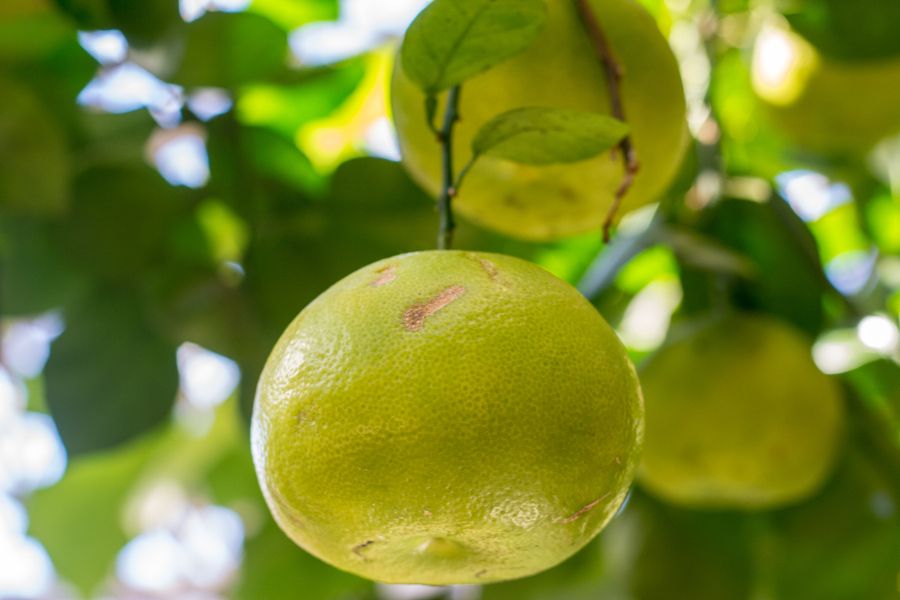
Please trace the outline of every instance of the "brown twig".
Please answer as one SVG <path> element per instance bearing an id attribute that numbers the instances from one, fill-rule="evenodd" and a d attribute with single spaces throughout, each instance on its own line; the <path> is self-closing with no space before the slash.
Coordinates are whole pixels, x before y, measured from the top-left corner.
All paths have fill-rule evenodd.
<path id="1" fill-rule="evenodd" d="M 615 58 L 608 40 L 588 0 L 575 0 L 576 6 L 605 73 L 609 92 L 612 116 L 625 123 L 625 113 L 621 93 L 622 68 Z M 640 166 L 630 135 L 626 135 L 617 146 L 622 156 L 624 175 L 603 223 L 603 242 L 610 242 L 610 231 L 617 213 L 625 196 L 633 184 L 635 176 L 639 170 Z"/>

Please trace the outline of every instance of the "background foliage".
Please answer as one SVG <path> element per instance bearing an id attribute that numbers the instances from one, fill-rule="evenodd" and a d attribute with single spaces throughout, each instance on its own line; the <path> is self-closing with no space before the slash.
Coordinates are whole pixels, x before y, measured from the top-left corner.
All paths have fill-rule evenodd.
<path id="1" fill-rule="evenodd" d="M 797 506 L 765 513 L 697 512 L 668 507 L 636 488 L 626 509 L 592 545 L 561 566 L 529 579 L 485 587 L 427 590 L 378 586 L 332 569 L 296 548 L 277 529 L 263 506 L 250 464 L 246 421 L 258 372 L 278 334 L 304 305 L 345 274 L 387 255 L 433 247 L 437 221 L 430 199 L 407 178 L 391 147 L 385 93 L 399 29 L 359 3 L 324 0 L 256 0 L 245 3 L 160 0 L 5 0 L 0 6 L 0 314 L 4 328 L 0 408 L 0 556 L 41 556 L 42 547 L 53 564 L 23 583 L 0 558 L 0 596 L 45 597 L 320 599 L 446 597 L 522 600 L 604 598 L 696 598 L 884 599 L 897 597 L 900 560 L 900 373 L 896 324 L 900 308 L 900 140 L 886 141 L 871 152 L 814 152 L 793 145 L 778 124 L 766 118 L 749 82 L 752 43 L 767 21 L 783 18 L 827 57 L 849 64 L 900 56 L 898 3 L 888 0 L 644 0 L 677 50 L 690 103 L 694 148 L 655 217 L 646 211 L 626 217 L 609 247 L 596 234 L 553 244 L 525 244 L 462 223 L 455 246 L 510 253 L 538 262 L 582 289 L 619 332 L 638 362 L 690 319 L 733 305 L 779 315 L 817 338 L 816 362 L 845 383 L 852 420 L 840 467 L 819 495 Z M 847 89 L 849 97 L 900 89 L 900 81 L 878 81 L 869 89 Z M 102 53 L 82 32 L 117 30 Z M 340 26 L 303 27 L 343 15 Z M 134 572 L 136 563 L 154 563 L 159 572 Z M 314 55 L 309 47 L 332 48 L 335 56 Z M 60 435 L 66 459 L 48 432 Z"/>

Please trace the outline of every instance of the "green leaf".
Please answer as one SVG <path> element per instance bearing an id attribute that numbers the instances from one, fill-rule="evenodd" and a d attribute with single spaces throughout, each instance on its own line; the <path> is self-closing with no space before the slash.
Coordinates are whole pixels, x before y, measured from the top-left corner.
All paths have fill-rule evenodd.
<path id="1" fill-rule="evenodd" d="M 68 199 L 69 172 L 70 168 L 66 140 L 56 120 L 27 88 L 11 81 L 0 78 L 0 96 L 3 100 L 3 109 L 0 113 L 0 209 L 21 214 L 42 215 L 60 213 L 66 206 Z"/>
<path id="2" fill-rule="evenodd" d="M 280 83 L 259 83 L 242 87 L 237 101 L 236 112 L 242 124 L 264 126 L 272 129 L 289 139 L 293 139 L 298 129 L 306 123 L 329 116 L 350 97 L 364 79 L 366 72 L 365 61 L 351 59 L 337 66 L 302 72 L 304 76 L 299 83 L 284 84 Z"/>
<path id="3" fill-rule="evenodd" d="M 760 203 L 746 200 L 726 199 L 708 210 L 697 229 L 716 239 L 730 249 L 744 256 L 752 263 L 754 275 L 736 281 L 734 300 L 744 308 L 764 311 L 788 320 L 812 335 L 818 335 L 822 321 L 822 295 L 824 288 L 815 242 L 805 225 L 780 198 L 775 197 L 768 202 Z"/>
<path id="4" fill-rule="evenodd" d="M 766 557 L 775 588 L 770 597 L 797 600 L 853 600 L 857 599 L 888 600 L 897 597 L 897 568 L 900 563 L 900 519 L 889 496 L 889 489 L 870 464 L 853 453 L 846 456 L 820 494 L 805 503 L 775 513 Z"/>
<path id="5" fill-rule="evenodd" d="M 807 0 L 800 2 L 793 0 L 778 0 L 785 9 L 785 15 L 793 28 L 805 37 L 827 57 L 840 61 L 868 61 L 900 56 L 900 38 L 897 34 L 897 25 L 900 21 L 900 4 L 894 0 L 855 0 L 851 3 L 844 0 Z"/>
<path id="6" fill-rule="evenodd" d="M 208 86 L 235 88 L 247 83 L 264 80 L 286 67 L 288 52 L 287 33 L 268 19 L 257 14 L 247 13 L 238 14 L 212 13 L 188 25 L 186 44 L 181 65 L 172 78 L 173 82 L 188 86 Z"/>
<path id="7" fill-rule="evenodd" d="M 612 117 L 595 113 L 553 108 L 525 107 L 501 114 L 484 124 L 473 139 L 472 150 L 475 157 L 486 155 L 522 163 L 537 165 L 576 162 L 590 158 L 614 147 L 629 131 L 626 124 Z"/>
<path id="8" fill-rule="evenodd" d="M 146 166 L 122 167 L 103 166 L 90 169 L 82 173 L 74 182 L 72 210 L 67 219 L 60 222 L 57 234 L 59 243 L 72 263 L 88 273 L 109 278 L 130 278 L 158 259 L 164 248 L 166 234 L 177 221 L 179 212 L 186 213 L 190 208 L 185 198 L 186 192 L 169 186 L 159 175 Z"/>
<path id="9" fill-rule="evenodd" d="M 165 421 L 169 415 L 178 386 L 178 376 L 175 364 L 175 346 L 162 339 L 156 329 L 148 323 L 135 297 L 119 290 L 103 289 L 65 313 L 66 329 L 54 344 L 45 372 L 48 404 L 69 454 L 77 454 L 112 447 L 150 430 Z"/>
<path id="10" fill-rule="evenodd" d="M 543 0 L 435 0 L 421 12 L 409 27 L 401 51 L 402 65 L 408 77 L 419 85 L 426 93 L 433 94 L 454 86 L 510 58 L 526 49 L 538 36 L 546 19 L 547 9 Z"/>
<path id="11" fill-rule="evenodd" d="M 116 555 L 128 540 L 121 524 L 123 505 L 143 470 L 164 437 L 146 438 L 117 451 L 76 458 L 70 461 L 64 478 L 51 488 L 37 492 L 29 500 L 30 533 L 44 545 L 60 577 L 76 586 L 86 597 L 90 597 L 111 570 Z"/>
<path id="12" fill-rule="evenodd" d="M 339 8 L 337 0 L 253 0 L 247 10 L 267 17 L 287 31 L 291 31 L 305 24 L 316 21 L 336 20 L 339 15 Z"/>
<path id="13" fill-rule="evenodd" d="M 83 289 L 85 282 L 78 272 L 70 267 L 56 245 L 51 227 L 44 221 L 26 218 L 5 218 L 0 223 L 0 313 L 4 316 L 23 316 L 32 315 L 63 306 L 79 294 Z"/>
<path id="14" fill-rule="evenodd" d="M 372 589 L 372 583 L 336 569 L 324 563 L 302 550 L 286 537 L 272 520 L 267 517 L 262 532 L 247 541 L 241 580 L 233 597 L 237 600 L 295 600 L 299 598 L 314 598 L 318 600 L 344 600 L 362 596 Z"/>
<path id="15" fill-rule="evenodd" d="M 125 35 L 131 45 L 141 47 L 152 47 L 158 43 L 162 43 L 174 32 L 186 26 L 179 13 L 179 3 L 168 0 L 144 0 L 137 2 L 130 0 L 106 0 L 109 12 L 113 19 L 115 28 L 120 29 Z"/>
<path id="16" fill-rule="evenodd" d="M 5 0 L 5 5 L 0 8 L 0 62 L 14 62 L 44 59 L 57 48 L 75 35 L 75 30 L 65 17 L 49 6 L 31 1 L 25 2 L 21 0 Z"/>

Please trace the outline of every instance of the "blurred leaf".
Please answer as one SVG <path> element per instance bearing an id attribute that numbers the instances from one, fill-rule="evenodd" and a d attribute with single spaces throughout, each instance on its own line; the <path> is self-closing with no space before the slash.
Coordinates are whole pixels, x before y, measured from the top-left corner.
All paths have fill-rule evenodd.
<path id="1" fill-rule="evenodd" d="M 894 412 L 895 418 L 900 418 L 900 365 L 888 359 L 881 359 L 863 365 L 846 373 L 845 377 L 862 393 L 882 411 Z"/>
<path id="2" fill-rule="evenodd" d="M 67 20 L 55 10 L 49 2 L 30 0 L 5 0 L 4 5 L 0 7 L 0 62 L 40 60 L 44 58 L 66 40 L 74 37 L 76 31 Z"/>
<path id="3" fill-rule="evenodd" d="M 253 0 L 247 10 L 265 16 L 287 31 L 291 31 L 300 26 L 315 21 L 322 21 L 338 19 L 339 14 L 338 0 L 295 0 L 291 1 L 279 0 Z"/>
<path id="4" fill-rule="evenodd" d="M 87 272 L 106 277 L 128 278 L 139 272 L 164 252 L 165 232 L 176 222 L 178 213 L 188 209 L 184 196 L 186 192 L 171 187 L 158 175 L 147 167 L 104 167 L 91 168 L 80 174 L 74 182 L 72 209 L 68 219 L 59 225 L 59 239 L 69 258 Z"/>
<path id="5" fill-rule="evenodd" d="M 131 45 L 140 47 L 151 46 L 165 39 L 175 31 L 185 26 L 179 12 L 179 2 L 171 0 L 142 0 L 138 2 L 131 0 L 106 0 L 107 7 L 115 27 L 123 32 Z"/>
<path id="6" fill-rule="evenodd" d="M 751 278 L 759 276 L 753 263 L 741 254 L 714 239 L 695 232 L 687 228 L 669 226 L 662 229 L 659 237 L 671 247 L 682 262 L 696 268 L 711 271 Z"/>
<path id="7" fill-rule="evenodd" d="M 853 251 L 868 251 L 870 243 L 861 230 L 856 203 L 849 202 L 835 208 L 809 225 L 818 244 L 823 261 L 827 264 L 831 260 L 845 253 Z"/>
<path id="8" fill-rule="evenodd" d="M 422 11 L 409 27 L 401 49 L 401 57 L 403 68 L 409 78 L 418 84 L 427 94 L 434 94 L 459 84 L 525 50 L 538 37 L 548 12 L 543 0 L 435 0 Z"/>
<path id="9" fill-rule="evenodd" d="M 372 588 L 372 583 L 336 569 L 303 551 L 287 538 L 270 518 L 266 518 L 266 522 L 261 532 L 246 542 L 242 576 L 234 596 L 235 600 L 295 600 L 300 597 L 322 600 L 346 600 L 359 598 Z"/>
<path id="10" fill-rule="evenodd" d="M 753 583 L 753 562 L 746 524 L 738 513 L 689 511 L 666 506 L 636 493 L 629 510 L 632 518 L 638 519 L 637 544 L 636 554 L 629 577 L 631 591 L 635 600 L 671 600 L 676 589 L 679 596 L 695 600 L 750 599 Z"/>
<path id="11" fill-rule="evenodd" d="M 8 80 L 0 79 L 0 96 L 3 100 L 3 109 L 0 113 L 0 210 L 22 214 L 58 214 L 65 208 L 68 198 L 69 162 L 65 137 L 52 115 L 44 109 L 37 99 L 28 89 Z"/>
<path id="12" fill-rule="evenodd" d="M 900 21 L 900 4 L 894 0 L 856 0 L 849 2 L 842 0 L 779 0 L 790 25 L 805 37 L 825 55 L 838 60 L 871 60 L 900 56 L 900 39 L 897 35 L 897 25 Z"/>
<path id="13" fill-rule="evenodd" d="M 625 123 L 607 115 L 564 109 L 527 107 L 512 110 L 497 116 L 485 123 L 476 134 L 472 142 L 472 150 L 474 157 L 486 155 L 522 163 L 539 165 L 582 161 L 611 149 L 627 134 L 628 128 Z"/>
<path id="14" fill-rule="evenodd" d="M 648 284 L 654 280 L 666 276 L 678 276 L 678 266 L 673 253 L 669 248 L 663 245 L 655 245 L 640 252 L 623 267 L 616 276 L 616 285 L 624 291 L 630 294 L 636 294 Z"/>
<path id="15" fill-rule="evenodd" d="M 48 405 L 67 449 L 73 455 L 112 447 L 152 429 L 168 419 L 178 386 L 178 375 L 175 364 L 175 346 L 163 340 L 153 326 L 147 321 L 137 300 L 133 295 L 116 290 L 101 289 L 79 305 L 65 312 L 66 329 L 53 345 L 45 373 Z"/>
<path id="16" fill-rule="evenodd" d="M 286 32 L 262 16 L 248 13 L 210 13 L 188 25 L 185 49 L 181 65 L 172 77 L 173 82 L 188 86 L 208 86 L 228 88 L 235 88 L 251 82 L 263 80 L 275 74 L 285 67 L 288 50 Z"/>
<path id="17" fill-rule="evenodd" d="M 870 200 L 865 206 L 866 225 L 868 230 L 882 252 L 889 254 L 900 255 L 900 197 L 895 197 L 888 193 L 883 193 Z"/>
<path id="18" fill-rule="evenodd" d="M 723 162 L 728 172 L 735 174 L 752 173 L 761 177 L 772 178 L 784 171 L 803 166 L 810 169 L 810 163 L 790 150 L 782 135 L 769 122 L 752 87 L 750 68 L 744 52 L 733 50 L 722 55 L 715 64 L 710 83 L 710 93 L 712 105 L 723 133 L 720 144 Z"/>
<path id="19" fill-rule="evenodd" d="M 154 305 L 154 317 L 162 334 L 174 345 L 188 340 L 239 362 L 262 355 L 263 360 L 270 349 L 269 340 L 263 338 L 258 317 L 249 299 L 236 285 L 221 274 L 205 270 L 186 269 L 164 272 L 147 286 Z"/>
<path id="20" fill-rule="evenodd" d="M 274 179 L 283 184 L 310 195 L 319 196 L 326 192 L 328 180 L 315 170 L 309 159 L 295 144 L 276 133 L 260 128 L 246 128 L 245 133 L 246 142 L 250 150 L 248 153 L 254 167 L 260 174 Z"/>
<path id="21" fill-rule="evenodd" d="M 820 495 L 803 505 L 776 513 L 768 560 L 775 576 L 775 597 L 796 600 L 887 600 L 896 598 L 898 567 L 900 563 L 900 520 L 894 505 L 886 490 L 869 467 L 852 455 L 845 461 Z"/>
<path id="22" fill-rule="evenodd" d="M 813 335 L 820 331 L 822 320 L 822 308 L 823 278 L 814 242 L 804 224 L 785 206 L 776 206 L 776 202 L 785 204 L 779 197 L 764 203 L 731 199 L 720 202 L 705 213 L 705 221 L 699 228 L 751 261 L 755 274 L 751 279 L 742 279 L 735 282 L 734 295 L 738 304 L 745 308 L 765 311 L 782 317 Z"/>
<path id="23" fill-rule="evenodd" d="M 361 60 L 350 60 L 335 67 L 324 68 L 306 72 L 304 77 L 299 83 L 260 83 L 247 86 L 241 90 L 237 105 L 238 118 L 243 124 L 269 127 L 289 139 L 293 139 L 298 129 L 305 123 L 328 116 L 350 96 L 363 80 L 366 72 L 366 63 Z"/>
<path id="24" fill-rule="evenodd" d="M 69 266 L 54 242 L 52 229 L 46 222 L 24 218 L 8 218 L 0 220 L 0 316 L 22 316 L 33 315 L 63 306 L 79 294 L 85 285 L 82 277 Z"/>
<path id="25" fill-rule="evenodd" d="M 74 19 L 80 30 L 89 30 L 106 29 L 114 27 L 111 15 L 106 0 L 55 0 L 56 5 Z"/>
<path id="26" fill-rule="evenodd" d="M 122 528 L 123 504 L 149 460 L 165 436 L 153 436 L 112 451 L 72 459 L 62 480 L 51 488 L 37 492 L 28 501 L 30 531 L 46 548 L 60 577 L 74 584 L 82 594 L 90 598 L 111 571 L 116 555 L 128 540 Z"/>
<path id="27" fill-rule="evenodd" d="M 603 597 L 598 590 L 604 585 L 605 573 L 604 574 L 602 539 L 598 538 L 561 564 L 541 573 L 526 578 L 488 585 L 483 588 L 481 600 L 594 600 Z"/>
<path id="28" fill-rule="evenodd" d="M 264 320 L 278 334 L 306 304 L 338 280 L 359 268 L 387 256 L 432 247 L 435 228 L 432 203 L 411 181 L 400 165 L 382 159 L 362 158 L 343 163 L 333 177 L 332 189 L 327 199 L 319 205 L 290 209 L 273 216 L 281 231 L 260 238 L 250 249 L 246 263 L 248 287 L 259 302 Z"/>

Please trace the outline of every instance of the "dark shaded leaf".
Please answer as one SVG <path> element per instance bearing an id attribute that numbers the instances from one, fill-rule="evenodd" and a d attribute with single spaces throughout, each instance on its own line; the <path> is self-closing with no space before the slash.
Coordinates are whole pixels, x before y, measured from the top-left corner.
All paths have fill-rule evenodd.
<path id="1" fill-rule="evenodd" d="M 179 213 L 188 211 L 189 207 L 183 192 L 170 186 L 156 173 L 144 166 L 128 167 L 96 167 L 82 173 L 74 182 L 72 211 L 68 219 L 59 225 L 59 242 L 72 262 L 87 272 L 106 277 L 129 278 L 163 254 L 168 229 L 176 223 Z"/>
<path id="2" fill-rule="evenodd" d="M 46 222 L 24 218 L 8 218 L 0 221 L 0 316 L 21 316 L 32 315 L 63 306 L 77 296 L 86 286 L 82 276 L 71 267 L 59 250 L 53 238 L 53 229 Z"/>
<path id="3" fill-rule="evenodd" d="M 794 0 L 780 0 L 786 16 L 792 27 L 805 37 L 825 55 L 837 60 L 852 61 L 874 60 L 900 56 L 900 38 L 897 34 L 897 25 L 900 21 L 900 4 L 894 0 L 856 0 L 849 2 L 842 0 L 807 0 L 799 3 Z"/>
<path id="4" fill-rule="evenodd" d="M 287 36 L 286 32 L 264 17 L 250 13 L 231 14 L 211 13 L 189 25 L 186 32 L 187 37 L 182 63 L 172 79 L 176 83 L 189 86 L 211 86 L 231 88 L 270 77 L 285 67 L 288 55 Z"/>
<path id="5" fill-rule="evenodd" d="M 761 203 L 744 200 L 726 199 L 709 210 L 700 229 L 748 259 L 754 267 L 754 276 L 734 281 L 734 299 L 744 308 L 765 311 L 782 317 L 813 335 L 819 332 L 822 322 L 822 307 L 823 279 L 814 240 L 804 224 L 784 206 L 780 207 L 775 205 L 784 201 L 774 196 L 769 202 Z"/>
<path id="6" fill-rule="evenodd" d="M 178 375 L 175 363 L 175 345 L 165 341 L 147 320 L 137 299 L 132 294 L 116 290 L 105 289 L 97 291 L 78 306 L 65 312 L 66 329 L 53 345 L 45 373 L 48 405 L 55 420 L 64 443 L 70 454 L 78 454 L 112 447 L 148 431 L 164 422 L 169 416 L 178 386 Z"/>

